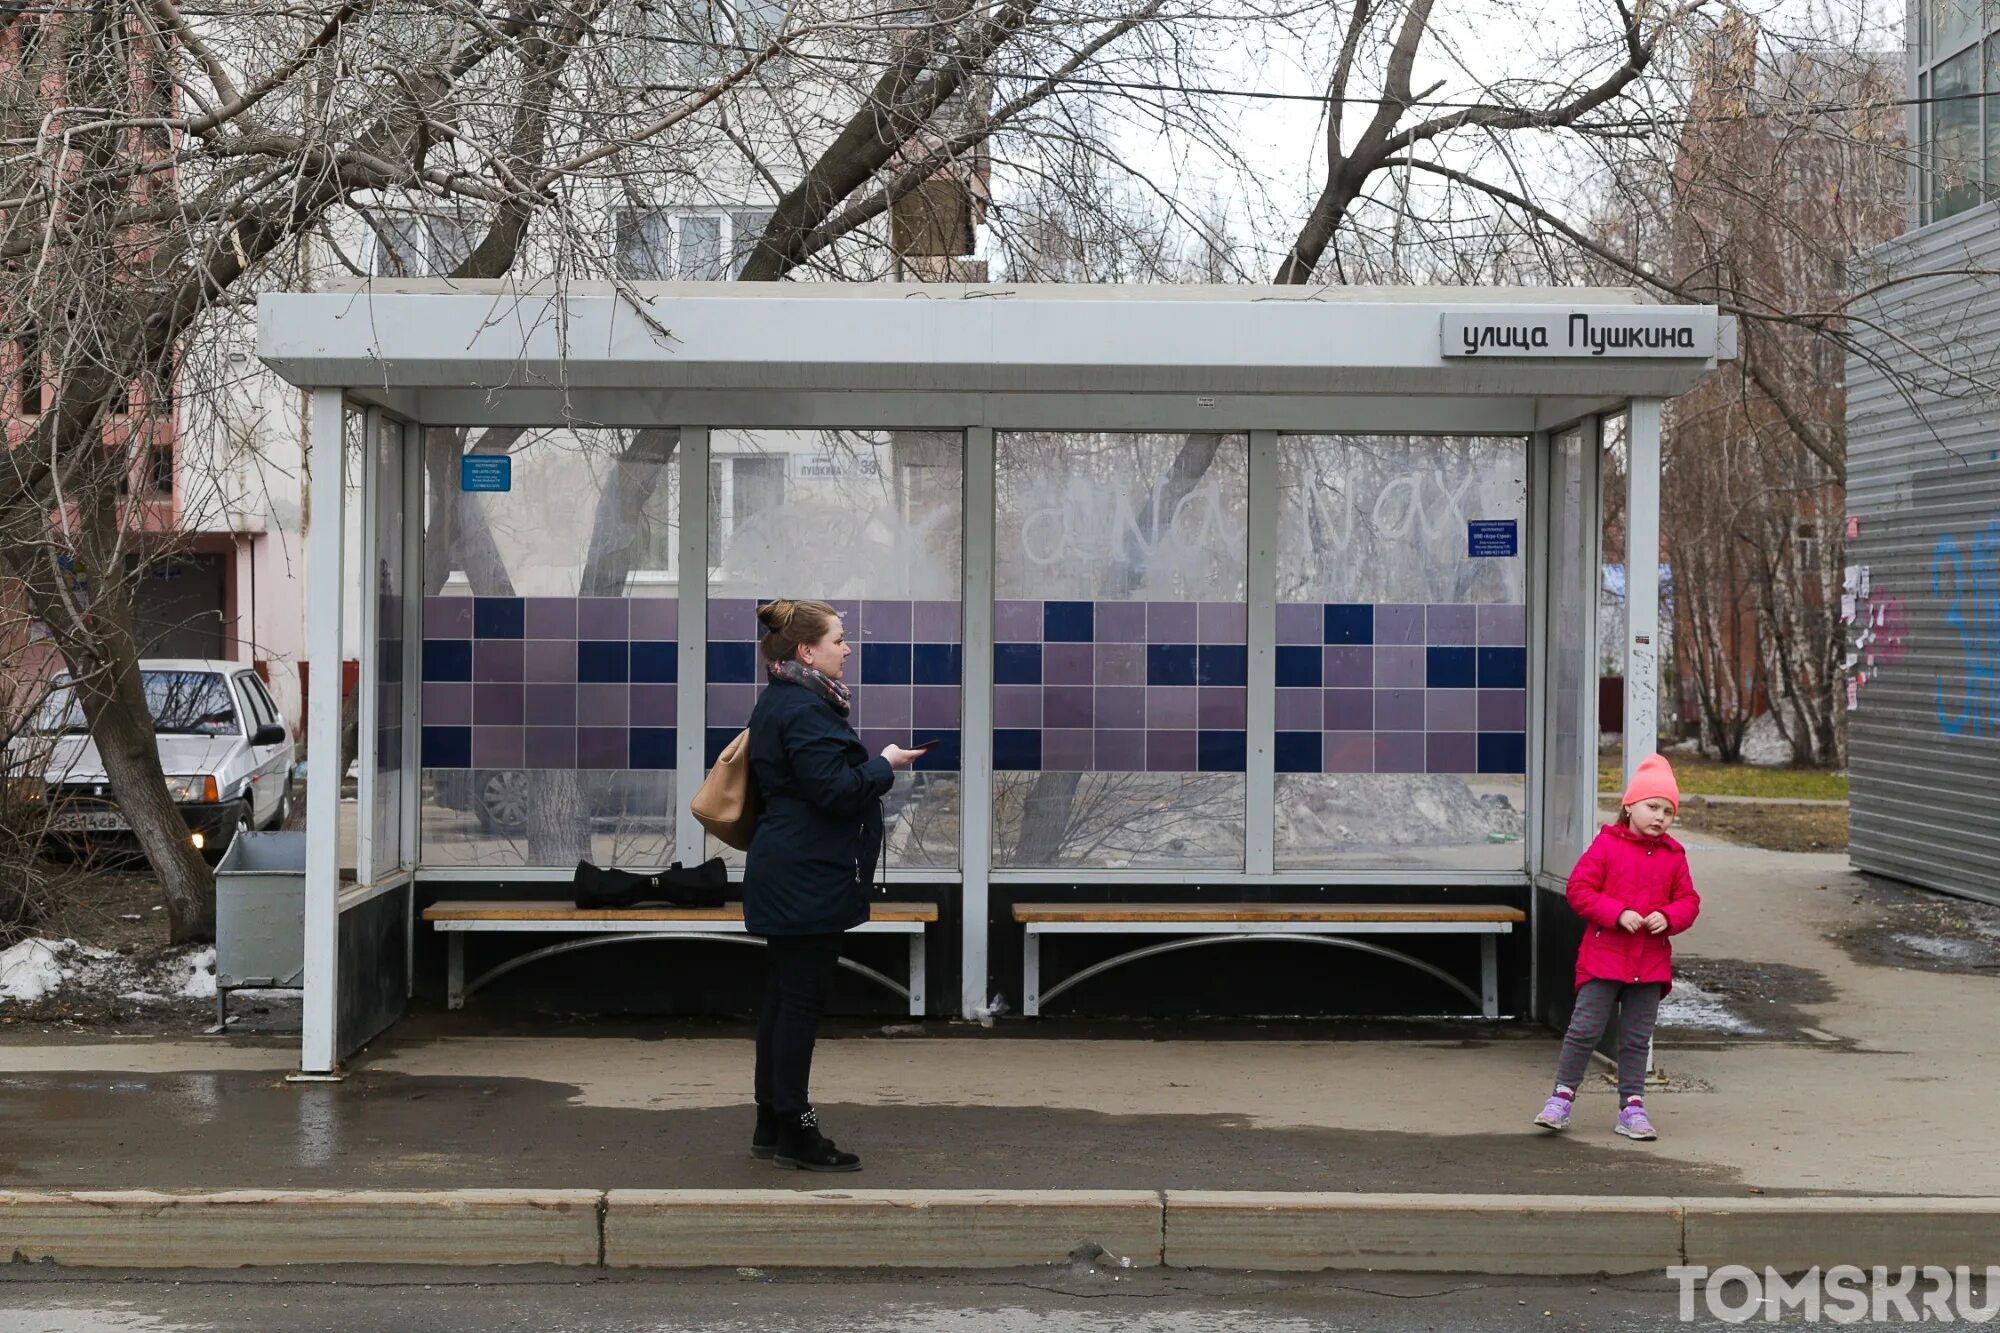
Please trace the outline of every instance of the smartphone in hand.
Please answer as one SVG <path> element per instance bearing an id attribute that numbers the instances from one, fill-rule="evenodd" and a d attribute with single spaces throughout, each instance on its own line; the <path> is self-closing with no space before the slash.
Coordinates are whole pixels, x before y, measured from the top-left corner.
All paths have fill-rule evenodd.
<path id="1" fill-rule="evenodd" d="M 908 748 L 919 753 L 926 752 L 938 746 L 942 742 L 937 737 L 914 744 Z"/>

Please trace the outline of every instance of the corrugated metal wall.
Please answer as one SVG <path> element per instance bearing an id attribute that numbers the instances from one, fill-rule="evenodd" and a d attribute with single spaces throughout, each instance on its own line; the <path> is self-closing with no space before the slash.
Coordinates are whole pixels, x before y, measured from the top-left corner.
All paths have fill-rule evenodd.
<path id="1" fill-rule="evenodd" d="M 1855 264 L 1853 288 L 1869 293 L 1856 308 L 1858 350 L 1847 359 L 1849 564 L 1853 573 L 1866 571 L 1847 640 L 1856 656 L 1850 670 L 1851 860 L 1856 869 L 2000 902 L 2000 551 L 2000 394 L 1981 385 L 2000 385 L 2000 280 L 1979 273 L 2000 271 L 2000 211 L 1991 205 L 1913 234 Z"/>

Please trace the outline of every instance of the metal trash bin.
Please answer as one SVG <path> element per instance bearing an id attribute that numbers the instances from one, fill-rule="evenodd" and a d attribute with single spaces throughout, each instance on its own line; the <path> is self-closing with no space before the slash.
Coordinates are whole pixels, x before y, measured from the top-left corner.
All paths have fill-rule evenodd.
<path id="1" fill-rule="evenodd" d="M 289 832 L 239 833 L 216 870 L 217 916 L 216 994 L 218 1025 L 226 1023 L 226 996 L 232 988 L 301 988 L 303 971 L 303 908 L 307 834 Z"/>

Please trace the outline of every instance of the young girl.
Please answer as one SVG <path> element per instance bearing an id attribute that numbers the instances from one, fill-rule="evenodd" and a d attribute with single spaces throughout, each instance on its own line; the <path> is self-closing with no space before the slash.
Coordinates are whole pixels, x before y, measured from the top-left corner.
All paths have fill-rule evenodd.
<path id="1" fill-rule="evenodd" d="M 1658 1137 L 1642 1106 L 1646 1064 L 1660 1001 L 1672 985 L 1672 951 L 1667 937 L 1689 929 L 1701 909 L 1682 846 L 1666 834 L 1678 812 L 1679 792 L 1670 764 L 1657 754 L 1643 760 L 1622 799 L 1618 821 L 1603 828 L 1573 870 L 1567 889 L 1568 902 L 1587 925 L 1575 968 L 1576 1001 L 1562 1047 L 1554 1092 L 1533 1123 L 1554 1130 L 1567 1129 L 1575 1093 L 1615 1005 L 1619 1014 L 1618 1076 L 1621 1106 L 1616 1133 L 1639 1141 Z"/>

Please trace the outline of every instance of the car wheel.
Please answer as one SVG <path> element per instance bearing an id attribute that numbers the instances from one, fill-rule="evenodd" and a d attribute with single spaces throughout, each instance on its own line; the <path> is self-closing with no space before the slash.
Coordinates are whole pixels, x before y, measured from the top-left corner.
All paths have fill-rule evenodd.
<path id="1" fill-rule="evenodd" d="M 526 830 L 529 804 L 529 776 L 524 770 L 494 770 L 476 776 L 473 806 L 480 823 L 487 831 L 516 834 Z"/>
<path id="2" fill-rule="evenodd" d="M 270 822 L 266 827 L 266 831 L 283 831 L 290 822 L 292 810 L 292 783 L 288 780 L 281 796 L 280 802 Z"/>

